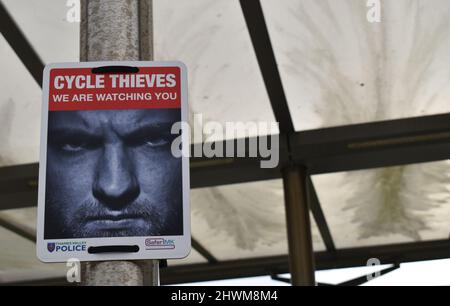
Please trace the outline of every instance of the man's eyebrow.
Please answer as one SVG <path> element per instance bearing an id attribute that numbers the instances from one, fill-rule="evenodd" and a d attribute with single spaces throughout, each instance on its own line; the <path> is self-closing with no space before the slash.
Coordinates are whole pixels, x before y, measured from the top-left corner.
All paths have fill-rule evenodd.
<path id="1" fill-rule="evenodd" d="M 49 129 L 49 136 L 56 137 L 59 139 L 65 138 L 82 137 L 97 138 L 101 138 L 101 135 L 98 134 L 88 129 L 81 128 L 77 127 L 55 127 L 57 128 L 53 128 Z"/>
<path id="2" fill-rule="evenodd" d="M 164 122 L 159 122 L 143 123 L 138 125 L 134 128 L 120 133 L 121 137 L 131 138 L 144 136 L 149 133 L 155 134 L 158 133 L 165 134 L 170 133 L 171 128 L 174 122 L 168 121 Z"/>

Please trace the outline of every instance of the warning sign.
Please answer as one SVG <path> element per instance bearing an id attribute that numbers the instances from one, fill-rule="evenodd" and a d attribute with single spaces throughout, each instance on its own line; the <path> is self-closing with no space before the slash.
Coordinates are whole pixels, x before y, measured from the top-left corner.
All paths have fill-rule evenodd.
<path id="1" fill-rule="evenodd" d="M 188 133 L 183 131 L 183 122 L 187 122 L 187 79 L 185 65 L 179 62 L 91 62 L 46 65 L 44 75 L 39 183 L 37 256 L 44 262 L 61 262 L 73 257 L 83 261 L 101 260 L 181 258 L 187 256 L 190 249 L 189 174 L 188 156 L 175 151 L 189 145 Z"/>
<path id="2" fill-rule="evenodd" d="M 99 73 L 93 74 L 89 68 L 68 69 L 60 68 L 52 69 L 50 73 L 49 106 L 49 111 L 68 110 L 80 110 L 128 109 L 133 108 L 137 109 L 152 108 L 181 108 L 180 67 L 141 67 L 137 73 L 111 73 L 105 74 Z M 117 67 L 114 71 L 121 70 Z"/>

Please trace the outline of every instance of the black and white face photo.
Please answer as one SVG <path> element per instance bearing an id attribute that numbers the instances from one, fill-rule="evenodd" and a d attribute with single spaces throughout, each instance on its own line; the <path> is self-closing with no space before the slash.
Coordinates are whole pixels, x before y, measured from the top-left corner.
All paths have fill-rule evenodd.
<path id="1" fill-rule="evenodd" d="M 140 109 L 131 110 L 49 111 L 46 188 L 45 228 L 44 233 L 45 239 L 60 239 L 139 236 L 183 235 L 182 192 L 182 159 L 174 157 L 171 152 L 171 142 L 177 135 L 170 134 L 173 123 L 180 121 L 180 109 Z"/>

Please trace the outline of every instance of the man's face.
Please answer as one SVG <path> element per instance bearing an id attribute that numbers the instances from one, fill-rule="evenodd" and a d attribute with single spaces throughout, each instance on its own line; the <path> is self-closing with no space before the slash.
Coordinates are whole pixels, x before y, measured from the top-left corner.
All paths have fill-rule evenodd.
<path id="1" fill-rule="evenodd" d="M 172 124 L 180 120 L 180 113 L 178 109 L 149 110 L 63 111 L 49 113 L 46 188 L 46 216 L 45 239 L 127 236 L 182 235 L 181 159 L 173 157 L 170 148 L 174 136 L 170 132 Z"/>

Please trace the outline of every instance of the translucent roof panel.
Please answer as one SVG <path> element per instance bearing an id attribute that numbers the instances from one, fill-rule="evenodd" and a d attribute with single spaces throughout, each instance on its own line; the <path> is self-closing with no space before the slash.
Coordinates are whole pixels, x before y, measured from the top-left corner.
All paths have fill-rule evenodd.
<path id="1" fill-rule="evenodd" d="M 182 2 L 176 1 L 157 0 L 153 2 L 154 8 L 154 40 L 155 60 L 181 60 L 187 64 L 189 73 L 190 122 L 201 122 L 216 121 L 223 124 L 227 122 L 271 122 L 275 121 L 238 0 L 220 0 L 212 2 L 208 0 L 199 0 Z M 4 0 L 4 4 L 35 50 L 45 63 L 79 61 L 79 22 L 68 22 L 68 14 L 72 9 L 66 1 L 54 0 Z M 23 69 L 11 65 L 18 61 L 6 63 L 6 58 L 1 58 L 14 74 L 18 68 L 21 74 L 6 82 L 21 84 L 22 94 L 32 97 L 38 102 L 42 98 L 35 84 L 28 84 L 27 80 L 31 79 Z M 38 139 L 37 134 L 30 133 L 24 141 L 32 150 L 28 152 L 18 146 L 12 147 L 19 154 L 14 163 L 37 162 Z M 38 127 L 35 123 L 38 112 L 34 111 L 30 114 L 21 112 L 20 117 L 14 117 L 14 122 L 23 127 L 16 133 L 25 134 Z M 247 136 L 263 135 L 269 133 L 277 133 L 279 130 L 253 130 L 249 128 Z M 203 140 L 215 140 L 222 139 L 227 135 L 204 135 Z M 4 87 L 15 88 L 3 82 Z M 202 118 L 193 116 L 201 113 Z M 21 154 L 28 155 L 24 159 Z"/>
<path id="2" fill-rule="evenodd" d="M 0 58 L 2 70 L 7 72 L 0 75 L 0 121 L 1 125 L 0 132 L 0 166 L 37 162 L 39 154 L 38 148 L 39 144 L 40 124 L 41 92 L 40 88 L 11 48 L 3 36 L 0 36 Z"/>
<path id="3" fill-rule="evenodd" d="M 450 112 L 450 78 L 450 0 L 407 0 L 381 1 L 381 23 L 369 23 L 366 17 L 369 9 L 366 5 L 367 1 L 353 0 L 287 0 L 282 2 L 274 0 L 263 0 L 262 5 L 294 124 L 297 131 L 309 129 Z"/>
<path id="4" fill-rule="evenodd" d="M 287 254 L 287 238 L 283 189 L 281 180 L 265 181 L 197 189 L 191 190 L 192 228 L 192 235 L 219 260 L 227 260 Z M 324 246 L 314 220 L 312 220 L 313 242 L 315 251 L 324 250 Z"/>
<path id="5" fill-rule="evenodd" d="M 313 176 L 313 181 L 332 235 L 338 248 L 356 247 L 430 240 L 448 239 L 450 231 L 450 161 L 435 162 L 409 165 L 320 175 Z"/>
<path id="6" fill-rule="evenodd" d="M 203 115 L 202 122 L 215 121 L 223 124 L 228 121 L 242 121 L 271 122 L 275 121 L 256 58 L 239 2 L 235 0 L 192 0 L 188 1 L 166 0 L 155 0 L 154 5 L 154 51 L 156 60 L 182 60 L 188 68 L 190 115 L 190 122 L 194 123 L 194 114 L 199 113 Z M 222 139 L 224 137 L 210 137 L 211 140 Z M 255 136 L 259 133 L 254 133 L 249 136 Z M 200 123 L 200 117 L 195 122 Z"/>
<path id="7" fill-rule="evenodd" d="M 79 23 L 71 19 L 68 15 L 72 16 L 73 9 L 79 7 L 74 5 L 77 1 L 45 0 L 2 0 L 7 9 L 19 27 L 40 57 L 44 63 L 57 62 L 79 61 Z"/>

